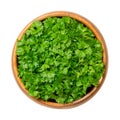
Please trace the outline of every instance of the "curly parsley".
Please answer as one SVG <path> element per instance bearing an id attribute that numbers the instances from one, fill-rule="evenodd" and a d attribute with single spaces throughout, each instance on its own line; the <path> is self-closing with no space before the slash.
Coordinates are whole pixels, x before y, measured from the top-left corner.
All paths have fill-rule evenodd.
<path id="1" fill-rule="evenodd" d="M 22 38 L 22 39 L 17 41 L 17 47 L 16 51 L 18 64 L 18 70 L 19 76 L 24 84 L 26 89 L 28 90 L 30 96 L 34 96 L 37 99 L 42 99 L 46 101 L 51 101 L 59 103 L 69 103 L 74 101 L 82 97 L 87 94 L 89 88 L 98 85 L 99 80 L 103 74 L 104 70 L 104 66 L 102 58 L 102 47 L 100 41 L 95 38 L 95 36 L 90 29 L 81 23 L 74 19 L 69 17 L 50 17 L 42 21 L 34 21 L 30 27 L 25 33 Z"/>

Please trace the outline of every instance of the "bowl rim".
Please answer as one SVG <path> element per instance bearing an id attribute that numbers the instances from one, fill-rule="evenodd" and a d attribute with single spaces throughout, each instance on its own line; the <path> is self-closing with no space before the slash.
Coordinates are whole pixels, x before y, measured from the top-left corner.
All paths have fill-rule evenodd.
<path id="1" fill-rule="evenodd" d="M 90 21 L 86 18 L 76 13 L 65 11 L 52 11 L 54 12 L 49 12 L 45 14 L 41 15 L 37 17 L 27 24 L 24 28 L 20 33 L 17 38 L 13 48 L 12 55 L 12 68 L 13 74 L 17 83 L 20 88 L 26 95 L 27 96 L 33 100 L 34 101 L 38 103 L 49 107 L 56 108 L 68 108 L 75 107 L 84 103 L 91 99 L 94 95 L 98 92 L 102 85 L 104 83 L 108 68 L 108 56 L 107 47 L 104 39 L 102 35 L 96 26 Z M 68 16 L 75 19 L 79 21 L 89 28 L 89 29 L 93 30 L 92 31 L 95 35 L 97 39 L 101 42 L 103 50 L 103 61 L 105 65 L 105 70 L 103 74 L 103 75 L 99 81 L 99 83 L 97 87 L 93 87 L 93 89 L 91 91 L 81 98 L 71 103 L 64 104 L 60 104 L 58 103 L 45 101 L 41 99 L 38 100 L 33 97 L 28 95 L 28 91 L 25 88 L 23 83 L 22 83 L 20 78 L 18 77 L 17 64 L 16 48 L 17 40 L 20 40 L 25 32 L 31 25 L 33 21 L 38 20 L 42 21 L 43 20 L 47 18 L 48 17 L 60 17 L 62 16 Z"/>

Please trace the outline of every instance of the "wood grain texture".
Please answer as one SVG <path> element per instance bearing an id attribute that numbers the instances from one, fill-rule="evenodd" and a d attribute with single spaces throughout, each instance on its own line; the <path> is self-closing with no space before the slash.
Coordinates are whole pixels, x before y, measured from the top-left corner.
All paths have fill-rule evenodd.
<path id="1" fill-rule="evenodd" d="M 45 19 L 49 16 L 50 17 L 55 17 L 53 16 L 59 17 L 64 16 L 68 16 L 75 19 L 79 21 L 85 25 L 92 30 L 92 31 L 95 35 L 97 39 L 101 42 L 103 50 L 103 61 L 105 65 L 105 70 L 103 75 L 99 81 L 99 85 L 98 86 L 93 88 L 89 93 L 82 98 L 71 103 L 65 104 L 60 104 L 52 102 L 47 102 L 40 99 L 38 100 L 33 97 L 32 97 L 28 95 L 28 91 L 25 89 L 24 85 L 21 81 L 21 80 L 18 76 L 17 64 L 16 47 L 16 42 L 15 42 L 12 54 L 12 67 L 14 76 L 16 81 L 23 92 L 30 98 L 34 101 L 40 104 L 54 108 L 69 108 L 74 107 L 80 105 L 84 103 L 93 97 L 98 91 L 102 85 L 105 79 L 108 67 L 108 54 L 106 45 L 103 37 L 100 32 L 95 26 L 94 24 L 82 16 L 71 12 L 63 11 L 54 11 L 56 12 L 51 12 L 40 16 L 31 21 L 22 31 L 19 35 L 17 39 L 18 40 L 20 40 L 25 32 L 31 25 L 34 20 L 40 20 L 40 21 Z"/>

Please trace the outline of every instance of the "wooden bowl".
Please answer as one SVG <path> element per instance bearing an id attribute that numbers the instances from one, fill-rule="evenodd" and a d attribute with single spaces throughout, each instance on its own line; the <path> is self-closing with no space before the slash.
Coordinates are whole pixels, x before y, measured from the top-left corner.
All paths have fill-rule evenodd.
<path id="1" fill-rule="evenodd" d="M 92 31 L 95 35 L 97 39 L 101 42 L 103 50 L 103 61 L 105 65 L 105 70 L 103 75 L 99 81 L 99 83 L 97 87 L 93 87 L 85 96 L 80 99 L 75 101 L 71 103 L 65 104 L 60 104 L 53 102 L 47 102 L 41 99 L 38 100 L 33 97 L 29 96 L 28 93 L 27 89 L 25 89 L 24 85 L 21 81 L 21 80 L 18 76 L 17 64 L 16 47 L 16 41 L 13 49 L 12 58 L 12 67 L 14 76 L 16 80 L 16 81 L 23 92 L 30 98 L 36 102 L 40 104 L 44 104 L 43 105 L 55 108 L 67 108 L 74 107 L 80 105 L 84 103 L 93 97 L 98 91 L 102 85 L 105 79 L 106 73 L 107 73 L 108 61 L 108 57 L 106 45 L 103 37 L 100 32 L 95 26 L 95 25 L 85 18 L 77 14 L 69 12 L 63 11 L 54 11 L 56 12 L 51 12 L 38 17 L 31 21 L 22 31 L 19 35 L 17 39 L 17 40 L 21 39 L 26 30 L 29 28 L 34 20 L 41 20 L 39 21 L 46 19 L 48 17 L 55 17 L 53 16 L 59 17 L 64 16 L 68 16 L 75 19 L 79 21 L 92 30 Z"/>

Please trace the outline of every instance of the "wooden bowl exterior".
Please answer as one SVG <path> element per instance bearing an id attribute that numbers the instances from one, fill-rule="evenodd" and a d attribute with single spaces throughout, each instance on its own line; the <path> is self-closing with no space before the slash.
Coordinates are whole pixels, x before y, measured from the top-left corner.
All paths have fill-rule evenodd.
<path id="1" fill-rule="evenodd" d="M 79 15 L 75 13 L 64 11 L 54 11 L 56 12 L 51 12 L 38 17 L 31 21 L 22 31 L 19 35 L 17 39 L 18 40 L 20 40 L 25 32 L 31 25 L 34 20 L 39 20 L 41 21 L 47 18 L 48 17 L 55 17 L 68 16 L 75 19 L 79 21 L 85 25 L 92 30 L 92 31 L 95 35 L 97 39 L 101 42 L 103 50 L 103 61 L 105 65 L 105 70 L 103 75 L 99 81 L 99 85 L 96 87 L 95 87 L 87 94 L 82 98 L 71 103 L 65 104 L 60 104 L 52 102 L 47 102 L 43 100 L 39 99 L 40 100 L 35 99 L 35 98 L 28 95 L 28 91 L 25 89 L 24 85 L 21 81 L 21 80 L 18 76 L 17 64 L 16 47 L 16 42 L 15 42 L 12 54 L 12 67 L 14 76 L 16 80 L 16 81 L 23 92 L 30 98 L 36 102 L 40 104 L 44 104 L 43 105 L 55 108 L 67 108 L 74 107 L 80 105 L 84 103 L 93 97 L 98 91 L 102 85 L 105 79 L 107 71 L 108 65 L 108 55 L 106 45 L 103 37 L 100 32 L 95 26 L 95 25 L 88 20 L 82 16 Z"/>

